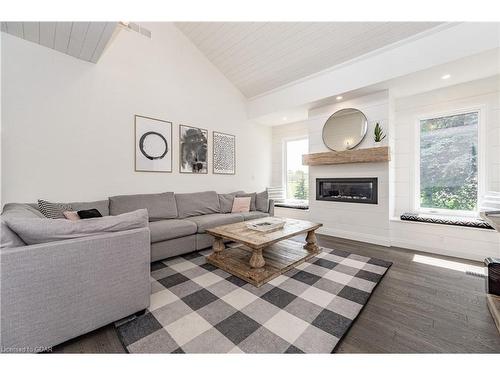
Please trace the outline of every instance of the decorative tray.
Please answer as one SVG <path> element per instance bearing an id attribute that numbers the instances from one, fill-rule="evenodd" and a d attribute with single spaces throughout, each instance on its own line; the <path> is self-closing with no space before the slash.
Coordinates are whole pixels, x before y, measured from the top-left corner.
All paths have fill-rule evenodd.
<path id="1" fill-rule="evenodd" d="M 264 218 L 250 221 L 246 224 L 247 228 L 253 230 L 261 232 L 269 232 L 278 230 L 283 228 L 285 224 L 285 220 L 277 218 Z"/>

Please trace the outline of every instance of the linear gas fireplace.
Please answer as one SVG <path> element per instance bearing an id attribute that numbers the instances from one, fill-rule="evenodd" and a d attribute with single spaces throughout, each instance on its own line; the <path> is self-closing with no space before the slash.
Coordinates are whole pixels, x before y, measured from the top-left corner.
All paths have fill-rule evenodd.
<path id="1" fill-rule="evenodd" d="M 378 191 L 377 187 L 378 183 L 377 178 L 318 178 L 316 181 L 316 200 L 357 203 L 374 204 L 378 204 Z"/>

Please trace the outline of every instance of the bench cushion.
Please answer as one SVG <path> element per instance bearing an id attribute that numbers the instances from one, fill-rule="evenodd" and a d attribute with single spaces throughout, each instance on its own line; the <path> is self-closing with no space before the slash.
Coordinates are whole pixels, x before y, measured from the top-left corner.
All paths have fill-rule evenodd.
<path id="1" fill-rule="evenodd" d="M 154 243 L 163 241 L 182 237 L 194 234 L 197 232 L 197 226 L 194 222 L 186 220 L 172 219 L 167 220 L 162 220 L 151 222 L 149 224 L 151 235 L 151 243 Z"/>
<path id="2" fill-rule="evenodd" d="M 207 214 L 209 215 L 196 216 L 185 219 L 194 222 L 197 226 L 197 233 L 205 233 L 206 229 L 208 229 L 223 225 L 235 223 L 244 221 L 241 214 Z"/>

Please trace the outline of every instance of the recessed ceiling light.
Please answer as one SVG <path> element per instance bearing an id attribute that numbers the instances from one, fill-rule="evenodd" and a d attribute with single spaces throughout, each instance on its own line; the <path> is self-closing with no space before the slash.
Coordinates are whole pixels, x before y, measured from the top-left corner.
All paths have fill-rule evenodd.
<path id="1" fill-rule="evenodd" d="M 343 98 L 343 96 L 338 96 L 337 95 L 336 100 L 342 100 Z"/>
<path id="2" fill-rule="evenodd" d="M 446 74 L 442 76 L 441 79 L 445 80 L 450 78 L 452 76 L 450 74 Z"/>
<path id="3" fill-rule="evenodd" d="M 287 117 L 282 117 L 282 120 L 285 121 L 287 120 Z"/>

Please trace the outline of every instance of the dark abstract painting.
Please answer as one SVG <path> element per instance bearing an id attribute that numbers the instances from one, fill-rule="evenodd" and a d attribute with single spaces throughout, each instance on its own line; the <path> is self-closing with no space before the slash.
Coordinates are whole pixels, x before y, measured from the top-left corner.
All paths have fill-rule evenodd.
<path id="1" fill-rule="evenodd" d="M 179 130 L 180 156 L 180 173 L 197 173 L 204 174 L 208 173 L 208 130 L 182 125 L 180 125 Z"/>

